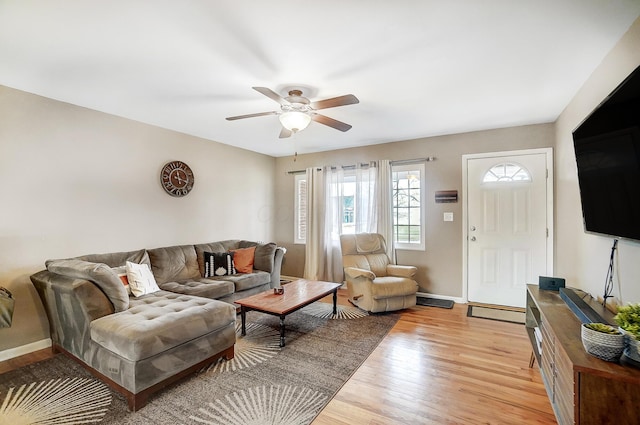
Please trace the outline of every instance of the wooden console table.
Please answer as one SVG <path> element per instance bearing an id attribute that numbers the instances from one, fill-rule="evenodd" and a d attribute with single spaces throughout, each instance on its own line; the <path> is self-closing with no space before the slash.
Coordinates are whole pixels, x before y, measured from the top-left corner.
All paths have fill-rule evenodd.
<path id="1" fill-rule="evenodd" d="M 584 350 L 581 340 L 581 322 L 560 297 L 559 292 L 539 290 L 537 285 L 527 285 L 526 326 L 545 386 L 559 425 L 574 424 L 617 424 L 640 424 L 640 369 L 616 363 L 603 361 L 590 355 Z M 541 353 L 536 336 L 539 329 Z M 614 316 L 608 312 L 607 322 Z"/>

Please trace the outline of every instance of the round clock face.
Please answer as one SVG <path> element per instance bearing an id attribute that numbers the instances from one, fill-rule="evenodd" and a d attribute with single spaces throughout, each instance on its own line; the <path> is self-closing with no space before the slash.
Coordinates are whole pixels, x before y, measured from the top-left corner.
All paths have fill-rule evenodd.
<path id="1" fill-rule="evenodd" d="M 179 197 L 187 195 L 192 190 L 194 182 L 194 174 L 188 165 L 180 161 L 171 161 L 163 166 L 161 173 L 161 183 L 166 192 L 172 196 Z"/>

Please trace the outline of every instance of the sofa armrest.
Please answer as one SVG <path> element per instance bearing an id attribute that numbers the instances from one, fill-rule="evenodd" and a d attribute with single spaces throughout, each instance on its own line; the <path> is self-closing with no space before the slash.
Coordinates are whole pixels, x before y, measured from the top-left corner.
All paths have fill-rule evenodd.
<path id="1" fill-rule="evenodd" d="M 352 267 L 346 267 L 344 270 L 346 277 L 351 279 L 364 278 L 369 280 L 373 280 L 377 277 L 374 273 L 368 270 Z"/>
<path id="2" fill-rule="evenodd" d="M 90 281 L 83 279 L 68 277 L 44 270 L 29 277 L 38 293 L 46 312 L 49 323 L 52 341 L 84 361 L 89 362 L 90 322 L 96 319 L 114 313 L 114 307 L 102 290 L 96 285 Z"/>
<path id="3" fill-rule="evenodd" d="M 355 267 L 345 267 L 344 271 L 347 287 L 349 299 L 353 301 L 357 300 L 365 296 L 365 300 L 371 298 L 372 282 L 376 277 L 375 273 L 368 270 Z"/>
<path id="4" fill-rule="evenodd" d="M 412 278 L 417 272 L 417 268 L 414 266 L 397 265 L 389 264 L 386 268 L 388 275 L 393 276 Z"/>
<path id="5" fill-rule="evenodd" d="M 274 257 L 274 263 L 273 268 L 271 272 L 271 280 L 270 287 L 273 288 L 280 287 L 280 279 L 282 263 L 285 252 L 286 254 L 286 249 L 277 246 Z"/>

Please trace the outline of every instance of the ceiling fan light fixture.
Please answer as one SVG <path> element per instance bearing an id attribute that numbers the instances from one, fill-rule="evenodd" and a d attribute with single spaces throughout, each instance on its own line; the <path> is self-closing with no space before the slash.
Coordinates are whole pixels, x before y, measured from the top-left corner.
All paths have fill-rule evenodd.
<path id="1" fill-rule="evenodd" d="M 360 103 L 354 95 L 350 94 L 313 102 L 310 102 L 308 98 L 302 95 L 302 90 L 296 89 L 292 89 L 288 91 L 288 96 L 282 97 L 271 89 L 264 87 L 253 87 L 253 89 L 280 104 L 280 110 L 227 117 L 226 120 L 231 121 L 242 119 L 271 115 L 277 115 L 281 123 L 282 127 L 279 138 L 287 138 L 298 132 L 303 130 L 309 125 L 312 120 L 319 124 L 324 125 L 343 132 L 350 130 L 352 126 L 348 124 L 318 113 L 316 111 L 324 109 Z"/>
<path id="2" fill-rule="evenodd" d="M 311 121 L 311 117 L 308 113 L 297 111 L 288 111 L 280 114 L 279 119 L 283 127 L 290 131 L 295 133 L 304 130 L 308 126 Z"/>

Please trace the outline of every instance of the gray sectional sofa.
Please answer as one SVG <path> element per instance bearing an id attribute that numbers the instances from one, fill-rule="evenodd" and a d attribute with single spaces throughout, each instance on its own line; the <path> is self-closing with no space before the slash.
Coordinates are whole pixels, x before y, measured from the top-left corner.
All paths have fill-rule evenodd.
<path id="1" fill-rule="evenodd" d="M 280 286 L 280 272 L 284 251 L 272 243 L 265 244 L 240 240 L 226 240 L 207 244 L 184 245 L 115 253 L 87 255 L 70 259 L 46 261 L 47 268 L 31 276 L 48 316 L 54 352 L 62 352 L 77 360 L 94 374 L 127 398 L 130 410 L 134 411 L 144 406 L 152 393 L 222 357 L 229 359 L 234 356 L 236 309 L 234 300 Z M 205 278 L 204 252 L 222 252 L 255 246 L 253 272 Z M 160 290 L 137 297 L 129 295 L 115 271 L 129 262 L 149 265 Z"/>

